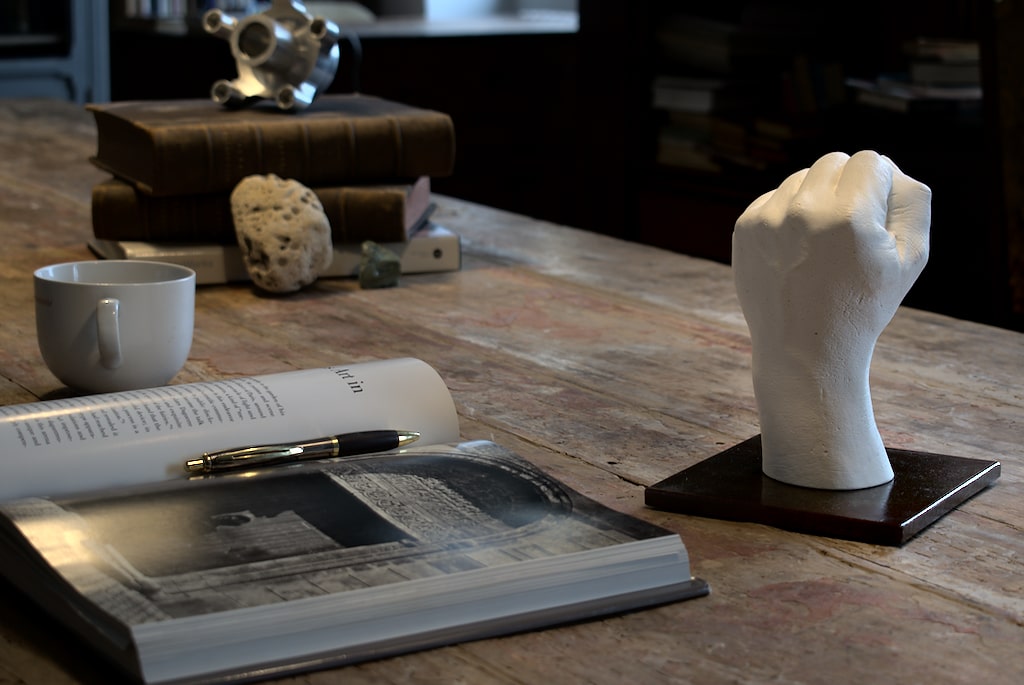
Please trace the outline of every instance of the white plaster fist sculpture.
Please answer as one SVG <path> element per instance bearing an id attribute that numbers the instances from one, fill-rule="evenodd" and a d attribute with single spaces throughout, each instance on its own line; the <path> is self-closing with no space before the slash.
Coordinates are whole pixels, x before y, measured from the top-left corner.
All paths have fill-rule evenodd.
<path id="1" fill-rule="evenodd" d="M 294 292 L 314 282 L 330 265 L 333 258 L 331 228 L 320 201 L 314 192 L 297 181 L 282 179 L 272 174 L 248 176 L 238 183 L 230 197 L 232 215 L 245 266 L 253 282 L 262 289 L 275 293 Z"/>
<path id="2" fill-rule="evenodd" d="M 891 481 L 893 472 L 874 419 L 869 386 L 869 369 L 875 343 L 927 262 L 931 207 L 931 189 L 903 173 L 891 160 L 870 150 L 849 156 L 838 152 L 827 154 L 808 168 L 791 175 L 775 190 L 756 199 L 738 218 L 733 235 L 732 260 L 736 289 L 751 334 L 753 386 L 761 423 L 762 469 L 767 476 L 793 485 L 838 490 L 872 487 Z"/>

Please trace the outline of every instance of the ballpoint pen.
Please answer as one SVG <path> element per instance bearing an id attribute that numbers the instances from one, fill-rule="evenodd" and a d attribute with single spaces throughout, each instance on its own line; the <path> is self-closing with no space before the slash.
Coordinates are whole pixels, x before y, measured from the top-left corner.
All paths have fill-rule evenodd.
<path id="1" fill-rule="evenodd" d="M 205 474 L 242 468 L 260 467 L 306 460 L 358 455 L 389 450 L 409 444 L 421 437 L 419 432 L 396 430 L 372 430 L 325 437 L 291 443 L 251 446 L 208 452 L 199 457 L 186 461 L 184 467 L 187 472 L 193 474 Z"/>

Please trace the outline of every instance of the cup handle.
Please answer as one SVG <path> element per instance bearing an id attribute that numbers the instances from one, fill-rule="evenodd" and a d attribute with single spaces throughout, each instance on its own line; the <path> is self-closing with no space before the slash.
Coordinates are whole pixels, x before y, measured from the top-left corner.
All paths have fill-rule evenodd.
<path id="1" fill-rule="evenodd" d="M 119 332 L 119 300 L 112 298 L 102 298 L 97 305 L 97 334 L 101 365 L 109 369 L 115 369 L 121 366 L 123 360 Z"/>

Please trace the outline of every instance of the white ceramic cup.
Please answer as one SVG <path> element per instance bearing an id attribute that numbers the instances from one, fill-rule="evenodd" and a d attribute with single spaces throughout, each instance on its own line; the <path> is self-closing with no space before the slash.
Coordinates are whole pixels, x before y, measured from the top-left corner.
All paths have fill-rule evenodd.
<path id="1" fill-rule="evenodd" d="M 195 272 L 187 267 L 166 263 L 131 260 L 96 260 L 54 264 L 37 269 L 34 274 L 37 337 L 40 351 L 47 366 L 62 383 L 75 389 L 95 393 L 153 387 L 166 384 L 183 367 L 191 347 L 194 322 Z"/>

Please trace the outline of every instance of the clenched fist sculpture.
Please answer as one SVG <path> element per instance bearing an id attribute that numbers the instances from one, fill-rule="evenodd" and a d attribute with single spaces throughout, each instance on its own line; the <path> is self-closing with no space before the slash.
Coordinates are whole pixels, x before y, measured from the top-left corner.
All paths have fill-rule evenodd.
<path id="1" fill-rule="evenodd" d="M 762 470 L 767 476 L 792 485 L 836 490 L 859 489 L 890 482 L 893 472 L 874 419 L 869 384 L 869 368 L 876 341 L 927 262 L 931 208 L 931 189 L 903 173 L 891 160 L 870 150 L 852 155 L 829 153 L 809 167 L 790 176 L 775 190 L 758 197 L 738 218 L 733 235 L 732 260 L 736 289 L 751 334 L 753 386 L 761 424 Z"/>

